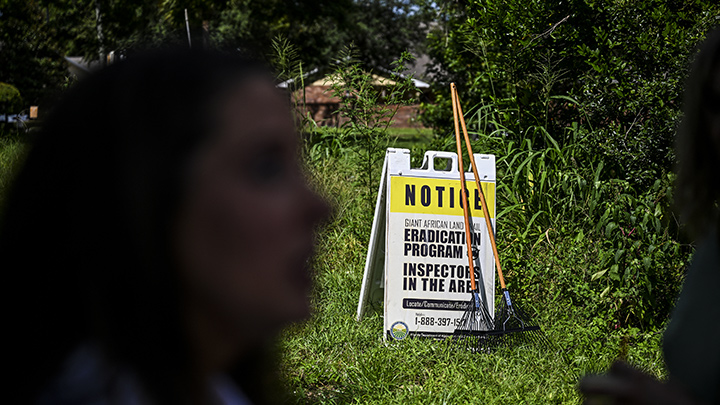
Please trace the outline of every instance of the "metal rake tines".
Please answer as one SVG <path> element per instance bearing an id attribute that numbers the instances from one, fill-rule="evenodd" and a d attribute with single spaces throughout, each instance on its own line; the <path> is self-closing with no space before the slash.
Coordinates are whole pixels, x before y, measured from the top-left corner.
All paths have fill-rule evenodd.
<path id="1" fill-rule="evenodd" d="M 453 341 L 463 347 L 473 352 L 486 352 L 493 348 L 492 342 L 486 337 L 488 331 L 494 330 L 494 321 L 492 316 L 481 301 L 477 292 L 473 292 L 472 298 L 468 303 L 467 309 L 463 314 L 459 321 L 454 332 Z"/>
<path id="2" fill-rule="evenodd" d="M 508 301 L 504 301 L 496 313 L 494 329 L 500 330 L 517 329 L 525 329 L 531 327 L 536 327 L 539 325 L 534 320 L 530 318 L 524 310 L 516 303 L 510 302 L 508 305 Z"/>
<path id="3" fill-rule="evenodd" d="M 522 308 L 510 300 L 508 294 L 502 304 L 498 308 L 494 319 L 479 299 L 478 294 L 474 293 L 453 334 L 453 342 L 475 353 L 488 353 L 496 349 L 504 347 L 536 346 L 547 349 L 555 349 L 554 344 L 549 341 L 538 324 L 528 316 Z"/>
<path id="4" fill-rule="evenodd" d="M 456 327 L 455 333 L 474 332 L 492 330 L 494 327 L 494 321 L 492 316 L 484 305 L 484 303 L 479 300 L 477 293 L 473 293 L 473 296 L 468 303 L 467 308 Z"/>
<path id="5" fill-rule="evenodd" d="M 492 333 L 502 337 L 503 343 L 507 345 L 517 346 L 525 344 L 531 344 L 550 349 L 555 347 L 553 343 L 549 341 L 540 327 L 537 322 L 530 318 L 522 308 L 515 303 L 509 306 L 504 303 L 498 311 L 495 318 L 495 326 Z"/>
<path id="6" fill-rule="evenodd" d="M 526 345 L 528 346 L 533 345 L 548 349 L 555 347 L 547 338 L 539 326 L 531 326 L 524 329 L 514 329 L 502 331 L 503 333 L 499 335 L 503 344 L 512 347 L 517 347 Z"/>
<path id="7" fill-rule="evenodd" d="M 542 331 L 538 326 L 532 326 L 521 329 L 494 330 L 482 331 L 457 331 L 453 337 L 454 341 L 464 347 L 474 352 L 481 353 L 479 352 L 488 353 L 496 349 L 505 348 L 517 348 L 523 346 L 536 346 L 542 348 L 551 350 L 555 347 L 546 337 Z"/>
<path id="8" fill-rule="evenodd" d="M 489 353 L 498 348 L 499 341 L 494 337 L 478 332 L 473 333 L 469 332 L 466 334 L 458 334 L 452 337 L 456 347 L 461 347 L 473 353 Z"/>

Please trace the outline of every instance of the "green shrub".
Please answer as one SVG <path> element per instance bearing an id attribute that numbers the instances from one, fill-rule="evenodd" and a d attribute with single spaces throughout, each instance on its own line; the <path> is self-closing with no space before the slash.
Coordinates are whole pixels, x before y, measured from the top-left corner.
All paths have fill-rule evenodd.
<path id="1" fill-rule="evenodd" d="M 0 211 L 2 209 L 4 198 L 10 187 L 11 182 L 16 171 L 24 156 L 26 145 L 16 136 L 0 132 Z"/>
<path id="2" fill-rule="evenodd" d="M 608 174 L 604 156 L 591 153 L 587 143 L 589 130 L 574 122 L 556 140 L 544 126 L 530 126 L 519 135 L 496 120 L 504 115 L 494 105 L 473 107 L 474 114 L 467 117 L 470 132 L 476 139 L 473 143 L 473 151 L 496 154 L 497 174 L 498 238 L 509 284 L 536 308 L 542 308 L 547 297 L 558 295 L 565 297 L 567 305 L 586 307 L 586 316 L 601 316 L 609 331 L 615 328 L 638 328 L 645 330 L 661 327 L 667 319 L 682 280 L 689 253 L 679 243 L 678 226 L 671 211 L 673 175 L 667 173 L 645 189 L 629 181 L 614 178 Z M 573 260 L 563 261 L 551 272 L 534 258 L 557 251 L 558 242 L 571 251 L 585 249 L 582 269 L 567 269 Z M 453 151 L 455 142 L 448 138 L 437 138 L 431 148 Z M 483 132 L 489 125 L 498 129 L 489 134 Z"/>
<path id="3" fill-rule="evenodd" d="M 0 82 L 0 112 L 4 114 L 14 114 L 18 112 L 22 107 L 22 98 L 19 91 L 13 86 L 9 84 Z"/>
<path id="4" fill-rule="evenodd" d="M 517 143 L 529 136 L 535 149 L 548 147 L 543 133 L 528 132 L 527 128 L 542 126 L 562 147 L 565 129 L 574 121 L 586 129 L 588 153 L 603 156 L 606 169 L 602 177 L 627 180 L 634 186 L 649 187 L 672 166 L 672 144 L 680 110 L 682 87 L 695 47 L 718 21 L 720 4 L 701 0 L 677 1 L 646 0 L 633 2 L 608 0 L 547 2 L 538 0 L 526 1 L 513 0 L 507 1 L 472 0 L 467 2 L 443 2 L 441 22 L 428 38 L 439 96 L 436 105 L 427 105 L 424 120 L 443 135 L 450 124 L 450 103 L 446 86 L 452 81 L 456 82 L 467 105 L 494 105 L 500 115 L 497 119 Z M 489 133 L 499 128 L 491 125 L 480 132 Z M 572 102 L 551 95 L 572 96 Z"/>

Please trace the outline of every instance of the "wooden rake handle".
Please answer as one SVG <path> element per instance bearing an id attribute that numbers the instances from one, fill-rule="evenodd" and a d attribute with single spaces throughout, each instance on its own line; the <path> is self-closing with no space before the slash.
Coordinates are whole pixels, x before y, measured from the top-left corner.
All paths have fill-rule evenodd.
<path id="1" fill-rule="evenodd" d="M 457 127 L 457 121 L 459 116 L 460 121 L 474 176 L 479 195 L 481 200 L 482 208 L 494 256 L 495 263 L 502 290 L 507 288 L 506 286 L 500 262 L 492 225 L 483 190 L 480 183 L 479 173 L 475 162 L 467 130 L 456 87 L 453 82 L 451 85 L 451 94 L 453 105 L 453 110 L 456 128 L 456 140 L 458 143 L 458 149 L 459 161 L 462 161 L 460 157 L 461 154 L 459 142 L 460 142 Z M 463 180 L 463 188 L 464 186 L 464 178 Z M 467 227 L 467 218 L 466 225 Z"/>
<path id="2" fill-rule="evenodd" d="M 472 241 L 470 231 L 470 225 L 468 207 L 468 199 L 465 181 L 465 175 L 462 157 L 461 143 L 458 116 L 459 104 L 457 103 L 455 83 L 451 83 L 451 96 L 452 100 L 454 124 L 458 161 L 458 165 L 462 194 L 463 197 L 461 203 L 463 210 L 465 225 L 465 232 L 471 282 L 471 287 L 473 291 L 477 291 L 472 250 Z"/>

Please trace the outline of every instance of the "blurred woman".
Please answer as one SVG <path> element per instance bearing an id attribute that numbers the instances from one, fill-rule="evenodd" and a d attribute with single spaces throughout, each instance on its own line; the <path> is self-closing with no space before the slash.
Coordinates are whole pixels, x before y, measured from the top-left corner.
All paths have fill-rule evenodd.
<path id="1" fill-rule="evenodd" d="M 307 318 L 312 277 L 308 265 L 313 252 L 315 227 L 328 216 L 328 205 L 307 187 L 298 158 L 298 138 L 286 97 L 277 91 L 268 72 L 259 64 L 236 56 L 195 51 L 166 50 L 128 58 L 85 79 L 69 92 L 44 123 L 7 197 L 0 226 L 0 256 L 5 280 L 7 319 L 12 327 L 7 365 L 11 373 L 10 403 L 67 404 L 146 403 L 229 404 L 262 403 L 272 400 L 274 364 L 267 354 L 273 338 L 286 324 Z"/>
<path id="2" fill-rule="evenodd" d="M 585 394 L 587 403 L 660 404 L 720 404 L 720 300 L 716 297 L 720 289 L 720 217 L 718 207 L 720 200 L 720 29 L 708 36 L 695 62 L 687 83 L 684 104 L 684 118 L 677 137 L 678 169 L 676 201 L 684 221 L 693 238 L 699 242 L 679 298 L 664 336 L 663 351 L 669 374 L 668 382 L 661 382 L 623 363 L 614 363 L 608 375 L 585 377 L 580 383 L 580 390 Z"/>

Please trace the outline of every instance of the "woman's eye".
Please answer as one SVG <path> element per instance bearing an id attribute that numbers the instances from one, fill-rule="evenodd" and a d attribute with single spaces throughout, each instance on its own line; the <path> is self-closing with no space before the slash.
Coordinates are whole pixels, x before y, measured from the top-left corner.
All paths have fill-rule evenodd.
<path id="1" fill-rule="evenodd" d="M 280 151 L 274 150 L 272 151 L 265 151 L 252 158 L 249 167 L 249 176 L 252 181 L 261 184 L 271 183 L 284 180 L 288 173 L 289 168 L 287 163 Z"/>

